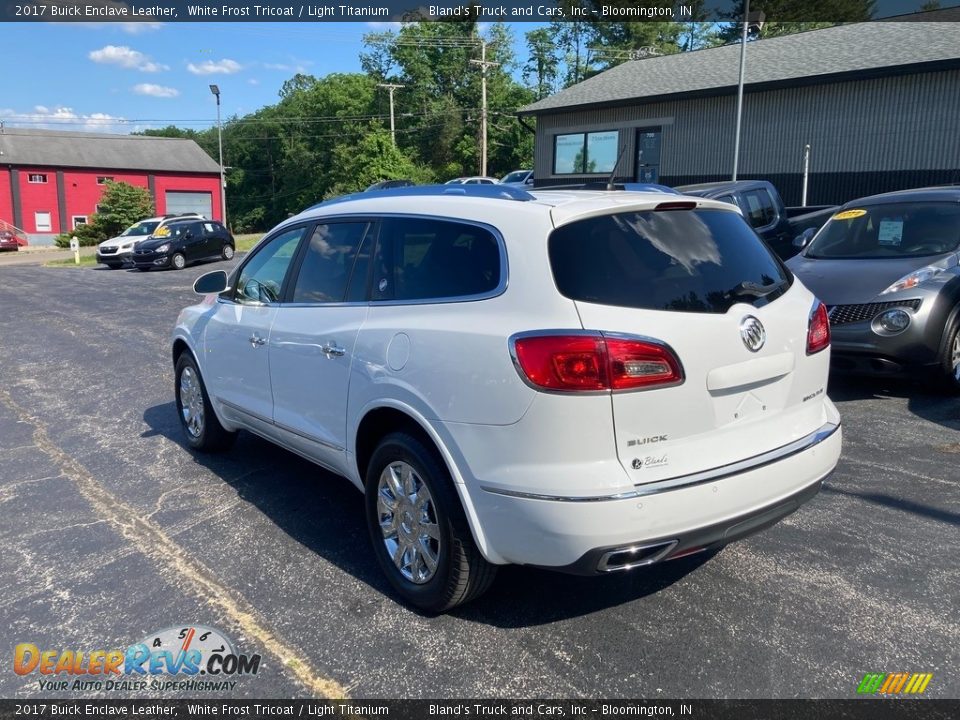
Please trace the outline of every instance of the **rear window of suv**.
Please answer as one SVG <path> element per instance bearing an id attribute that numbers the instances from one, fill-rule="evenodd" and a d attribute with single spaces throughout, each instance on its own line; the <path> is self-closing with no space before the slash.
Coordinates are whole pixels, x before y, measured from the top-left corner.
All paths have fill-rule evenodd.
<path id="1" fill-rule="evenodd" d="M 549 255 L 555 282 L 562 295 L 577 301 L 641 309 L 705 313 L 724 313 L 736 302 L 747 302 L 759 306 L 780 297 L 790 285 L 791 277 L 780 262 L 737 213 L 722 210 L 700 209 L 629 212 L 591 218 L 565 225 L 552 233 L 549 242 Z"/>

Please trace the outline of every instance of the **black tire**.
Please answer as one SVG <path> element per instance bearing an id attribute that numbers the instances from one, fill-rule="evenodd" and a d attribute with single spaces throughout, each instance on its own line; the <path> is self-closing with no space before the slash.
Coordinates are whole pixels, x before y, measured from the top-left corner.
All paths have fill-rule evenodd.
<path id="1" fill-rule="evenodd" d="M 940 355 L 936 382 L 937 388 L 942 392 L 953 395 L 960 394 L 960 353 L 960 320 L 955 320 L 946 334 L 946 339 Z"/>
<path id="2" fill-rule="evenodd" d="M 435 449 L 409 433 L 397 432 L 384 437 L 369 462 L 366 476 L 365 511 L 368 529 L 376 558 L 391 585 L 409 604 L 431 613 L 441 613 L 476 598 L 488 589 L 496 574 L 496 567 L 485 560 L 474 542 L 469 526 L 449 473 Z M 381 474 L 395 463 L 404 463 L 412 468 L 432 497 L 432 515 L 439 532 L 439 545 L 435 570 L 428 580 L 418 583 L 404 576 L 388 552 L 381 527 L 378 500 Z"/>
<path id="3" fill-rule="evenodd" d="M 233 259 L 235 251 L 234 247 L 230 243 L 226 243 L 222 248 L 221 252 L 221 256 L 222 260 L 227 261 Z"/>
<path id="4" fill-rule="evenodd" d="M 185 256 L 181 253 L 177 252 L 172 255 L 170 262 L 170 267 L 175 270 L 183 270 L 186 266 L 186 260 Z"/>
<path id="5" fill-rule="evenodd" d="M 194 359 L 190 353 L 185 351 L 178 358 L 175 368 L 175 396 L 177 413 L 188 444 L 193 449 L 205 452 L 217 452 L 229 448 L 235 440 L 236 434 L 223 428 L 211 406 L 204 382 Z M 184 411 L 184 394 L 189 396 L 191 392 L 181 393 L 184 374 L 189 370 L 188 379 L 195 379 L 197 391 L 199 395 L 196 399 L 202 406 L 203 412 L 198 429 L 190 424 Z"/>

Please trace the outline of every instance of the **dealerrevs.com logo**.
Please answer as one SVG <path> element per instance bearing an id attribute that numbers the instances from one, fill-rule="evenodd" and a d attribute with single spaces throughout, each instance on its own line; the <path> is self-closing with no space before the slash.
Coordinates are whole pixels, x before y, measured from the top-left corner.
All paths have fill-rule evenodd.
<path id="1" fill-rule="evenodd" d="M 912 695 L 924 693 L 933 677 L 932 673 L 916 673 L 901 672 L 897 673 L 866 673 L 857 689 L 858 694 L 897 695 L 902 694 Z"/>
<path id="2" fill-rule="evenodd" d="M 142 690 L 232 691 L 237 683 L 235 676 L 257 675 L 261 658 L 259 654 L 247 655 L 237 653 L 231 640 L 218 630 L 200 625 L 184 625 L 168 628 L 152 634 L 123 650 L 42 649 L 34 643 L 17 643 L 14 652 L 14 672 L 21 676 L 37 676 L 40 691 L 105 691 L 126 692 Z"/>

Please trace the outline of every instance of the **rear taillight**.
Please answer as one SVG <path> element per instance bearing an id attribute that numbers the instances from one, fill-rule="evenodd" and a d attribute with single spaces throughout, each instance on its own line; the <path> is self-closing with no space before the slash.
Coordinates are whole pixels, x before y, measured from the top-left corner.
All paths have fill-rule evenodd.
<path id="1" fill-rule="evenodd" d="M 513 351 L 521 374 L 529 383 L 537 387 L 554 391 L 571 392 L 641 389 L 677 384 L 684 380 L 680 362 L 669 348 L 654 341 L 593 333 L 587 334 L 525 334 L 512 338 Z"/>
<path id="2" fill-rule="evenodd" d="M 818 300 L 810 315 L 808 326 L 807 345 L 807 354 L 811 355 L 821 351 L 829 346 L 831 337 L 829 319 L 826 306 Z"/>

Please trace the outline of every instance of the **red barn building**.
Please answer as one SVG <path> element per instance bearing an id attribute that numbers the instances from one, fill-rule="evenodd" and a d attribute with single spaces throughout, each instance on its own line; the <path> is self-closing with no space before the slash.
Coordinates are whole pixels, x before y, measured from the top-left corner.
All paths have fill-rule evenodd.
<path id="1" fill-rule="evenodd" d="M 58 233 L 66 232 L 87 221 L 96 210 L 106 181 L 121 181 L 148 189 L 154 200 L 157 214 L 197 212 L 211 219 L 222 220 L 219 181 L 219 165 L 192 140 L 187 139 L 11 128 L 3 128 L 0 132 L 0 219 L 23 230 L 33 244 L 49 244 Z"/>

